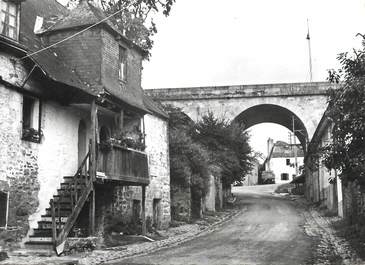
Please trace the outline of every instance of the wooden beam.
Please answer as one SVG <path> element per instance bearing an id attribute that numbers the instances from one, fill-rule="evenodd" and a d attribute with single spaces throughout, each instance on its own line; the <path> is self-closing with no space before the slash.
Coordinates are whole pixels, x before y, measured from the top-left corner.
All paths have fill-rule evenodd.
<path id="1" fill-rule="evenodd" d="M 92 101 L 91 108 L 91 136 L 90 134 L 91 141 L 90 160 L 91 164 L 90 173 L 90 177 L 94 182 L 96 178 L 96 169 L 97 163 L 96 152 L 97 138 L 96 140 L 97 120 L 97 107 L 95 99 Z"/>
<path id="2" fill-rule="evenodd" d="M 94 236 L 95 234 L 95 187 L 94 185 L 92 192 L 90 193 L 89 216 L 89 234 L 90 236 Z"/>
<path id="3" fill-rule="evenodd" d="M 122 110 L 120 111 L 119 122 L 119 128 L 120 132 L 122 132 L 124 125 L 124 110 Z"/>
<path id="4" fill-rule="evenodd" d="M 50 202 L 51 206 L 51 210 L 52 224 L 52 240 L 54 248 L 56 248 L 57 231 L 56 229 L 57 229 L 56 225 L 55 210 L 54 201 L 52 198 Z"/>
<path id="5" fill-rule="evenodd" d="M 142 211 L 141 215 L 142 221 L 142 235 L 146 235 L 146 218 L 145 209 L 146 193 L 146 186 L 144 185 L 142 185 Z"/>

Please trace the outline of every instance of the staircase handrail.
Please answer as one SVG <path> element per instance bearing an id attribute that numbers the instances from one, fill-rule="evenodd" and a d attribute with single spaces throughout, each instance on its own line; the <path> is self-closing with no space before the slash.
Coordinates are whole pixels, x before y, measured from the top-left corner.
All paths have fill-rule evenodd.
<path id="1" fill-rule="evenodd" d="M 89 150 L 73 177 L 73 185 L 70 185 L 70 191 L 72 211 L 65 224 L 57 236 L 57 225 L 55 219 L 55 205 L 53 199 L 51 204 L 52 218 L 52 227 L 53 241 L 54 245 L 57 255 L 59 255 L 63 252 L 64 246 L 65 241 L 82 209 L 89 196 L 90 192 L 94 189 L 93 184 L 93 179 L 90 175 L 90 169 L 91 165 L 90 156 L 91 152 Z M 82 176 L 83 172 L 83 169 L 85 169 L 85 186 L 80 185 L 78 184 L 82 184 L 77 181 L 78 176 Z M 81 191 L 80 197 L 78 197 L 78 186 L 83 187 Z M 61 217 L 59 212 L 59 220 L 59 224 L 61 221 Z M 60 210 L 60 204 L 58 204 L 58 210 Z"/>

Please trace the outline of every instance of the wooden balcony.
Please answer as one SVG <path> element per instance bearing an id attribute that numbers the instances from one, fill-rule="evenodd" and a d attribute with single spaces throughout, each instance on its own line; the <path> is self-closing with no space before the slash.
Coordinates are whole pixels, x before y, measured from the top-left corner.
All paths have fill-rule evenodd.
<path id="1" fill-rule="evenodd" d="M 149 183 L 148 165 L 147 154 L 143 152 L 123 147 L 119 145 L 113 144 L 107 149 L 103 148 L 99 150 L 98 155 L 97 167 L 97 171 L 105 173 L 105 177 L 103 176 L 101 177 L 105 179 L 127 183 L 129 185 L 148 185 Z"/>

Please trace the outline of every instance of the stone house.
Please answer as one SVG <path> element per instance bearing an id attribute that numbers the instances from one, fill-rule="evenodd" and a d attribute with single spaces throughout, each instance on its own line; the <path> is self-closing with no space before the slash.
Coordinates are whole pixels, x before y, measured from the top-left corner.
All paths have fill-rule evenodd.
<path id="1" fill-rule="evenodd" d="M 343 217 L 343 205 L 342 184 L 340 179 L 337 175 L 337 171 L 328 171 L 323 164 L 319 155 L 318 152 L 320 148 L 325 146 L 332 140 L 331 131 L 332 125 L 330 120 L 324 114 L 308 146 L 308 151 L 305 157 L 305 198 L 311 202 L 318 203 L 322 206 L 326 207 L 329 211 L 339 215 L 339 216 Z"/>
<path id="2" fill-rule="evenodd" d="M 270 137 L 268 140 L 268 156 L 264 162 L 265 171 L 263 172 L 263 176 L 269 175 L 274 177 L 274 183 L 288 183 L 292 181 L 297 174 L 298 176 L 299 168 L 303 163 L 304 153 L 301 145 L 288 144 L 282 141 L 278 141 L 274 143 Z M 268 172 L 273 174 L 264 174 Z"/>
<path id="3" fill-rule="evenodd" d="M 87 1 L 83 1 L 71 12 L 54 0 L 0 0 L 0 149 L 0 211 L 1 233 L 8 237 L 8 242 L 22 242 L 29 246 L 55 246 L 60 254 L 68 236 L 102 234 L 106 216 L 111 215 L 119 217 L 125 222 L 141 222 L 142 233 L 146 232 L 146 219 L 150 219 L 157 228 L 167 227 L 170 221 L 170 189 L 167 123 L 168 116 L 145 95 L 141 87 L 142 60 L 147 53 L 126 38 L 105 16 L 102 11 Z M 90 28 L 90 26 L 102 20 L 104 21 Z"/>

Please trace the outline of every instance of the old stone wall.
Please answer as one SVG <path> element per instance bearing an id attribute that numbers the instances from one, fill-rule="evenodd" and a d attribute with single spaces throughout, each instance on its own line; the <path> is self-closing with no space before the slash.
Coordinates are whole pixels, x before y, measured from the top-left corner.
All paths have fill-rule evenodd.
<path id="1" fill-rule="evenodd" d="M 222 180 L 220 176 L 215 176 L 216 194 L 215 202 L 215 206 L 216 210 L 224 208 L 223 207 L 223 189 Z"/>
<path id="2" fill-rule="evenodd" d="M 38 178 L 39 166 L 37 162 L 39 154 L 39 149 L 36 143 L 21 140 L 22 136 L 22 113 L 23 95 L 0 84 L 0 181 L 4 184 L 0 185 L 3 192 L 9 192 L 9 208 L 8 225 L 12 232 L 9 241 L 17 241 L 27 233 L 28 227 L 28 218 L 36 209 L 38 205 L 38 194 L 40 186 Z M 28 72 L 24 65 L 14 60 L 7 54 L 0 52 L 0 74 L 2 79 L 12 84 L 16 85 L 21 84 Z M 30 81 L 24 88 L 29 88 Z"/>
<path id="3" fill-rule="evenodd" d="M 209 184 L 208 191 L 204 198 L 204 211 L 210 211 L 214 212 L 215 211 L 215 207 L 216 201 L 215 203 L 216 195 L 216 190 L 215 177 L 212 175 L 211 175 L 209 180 Z"/>
<path id="4" fill-rule="evenodd" d="M 38 147 L 36 143 L 28 142 L 21 140 L 22 128 L 21 124 L 22 114 L 22 95 L 14 91 L 8 89 L 0 85 L 0 176 L 0 180 L 7 182 L 9 187 L 9 212 L 8 225 L 18 231 L 15 240 L 25 235 L 28 229 L 28 224 L 27 220 L 29 215 L 35 211 L 38 205 L 38 193 L 40 188 L 40 184 L 38 178 L 39 166 L 37 162 L 39 153 Z"/>
<path id="5" fill-rule="evenodd" d="M 161 227 L 167 227 L 171 221 L 170 204 L 170 167 L 169 154 L 168 131 L 168 125 L 167 120 L 162 119 L 152 115 L 145 115 L 145 130 L 146 136 L 145 140 L 146 144 L 146 152 L 148 156 L 150 180 L 150 184 L 147 188 L 146 203 L 148 206 L 146 209 L 146 216 L 153 216 L 153 199 L 161 200 L 160 201 Z"/>
<path id="6" fill-rule="evenodd" d="M 343 185 L 343 210 L 345 219 L 351 224 L 364 225 L 365 223 L 365 188 L 359 185 L 357 181 L 349 182 Z"/>
<path id="7" fill-rule="evenodd" d="M 191 192 L 190 187 L 186 187 L 176 186 L 172 184 L 171 187 L 171 218 L 176 221 L 190 222 L 192 217 L 192 203 Z"/>

